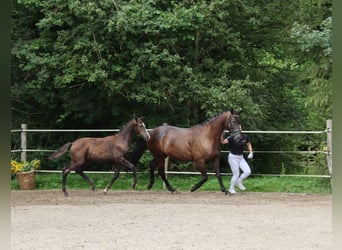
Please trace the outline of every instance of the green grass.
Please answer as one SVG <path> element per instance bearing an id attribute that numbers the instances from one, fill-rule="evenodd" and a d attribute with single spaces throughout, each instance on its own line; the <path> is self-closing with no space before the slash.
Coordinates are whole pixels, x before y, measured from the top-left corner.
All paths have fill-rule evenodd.
<path id="1" fill-rule="evenodd" d="M 257 177 L 251 176 L 244 181 L 244 185 L 247 187 L 247 191 L 256 192 L 278 192 L 301 193 L 324 194 L 331 194 L 331 184 L 330 179 L 326 178 L 296 177 Z M 35 189 L 61 189 L 62 175 L 54 173 L 35 173 Z M 189 191 L 193 185 L 201 179 L 201 175 L 183 175 L 169 174 L 168 177 L 170 183 L 176 190 L 183 191 Z M 81 177 L 74 173 L 68 174 L 67 185 L 67 189 L 88 189 L 90 188 L 87 182 Z M 111 190 L 130 190 L 132 183 L 132 175 L 129 173 L 122 173 L 113 185 Z M 104 189 L 107 184 L 110 180 L 112 176 L 111 174 L 88 174 L 94 181 L 97 189 Z M 220 190 L 216 175 L 210 175 L 208 180 L 199 190 L 206 191 L 218 191 Z M 146 186 L 149 181 L 149 174 L 145 173 L 138 173 L 138 179 L 137 190 L 147 190 Z M 155 176 L 155 183 L 152 190 L 163 190 L 163 184 L 157 173 Z M 11 179 L 11 189 L 14 190 L 18 189 L 18 183 L 15 177 Z M 229 185 L 231 176 L 223 176 L 223 181 L 227 190 Z"/>

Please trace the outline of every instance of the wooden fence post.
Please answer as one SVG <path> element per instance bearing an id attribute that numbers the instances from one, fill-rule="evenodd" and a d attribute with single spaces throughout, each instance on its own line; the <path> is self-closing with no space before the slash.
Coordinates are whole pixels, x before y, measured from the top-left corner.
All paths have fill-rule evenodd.
<path id="1" fill-rule="evenodd" d="M 164 165 L 165 175 L 167 179 L 167 174 L 169 162 L 169 157 L 166 157 L 164 163 Z M 163 189 L 167 188 L 166 187 L 165 183 L 163 181 Z"/>
<path id="2" fill-rule="evenodd" d="M 26 157 L 27 141 L 26 132 L 27 126 L 26 124 L 21 124 L 21 162 L 22 162 L 26 161 Z"/>
<path id="3" fill-rule="evenodd" d="M 330 119 L 326 121 L 327 131 L 327 163 L 329 171 L 330 176 L 332 176 L 332 119 Z"/>

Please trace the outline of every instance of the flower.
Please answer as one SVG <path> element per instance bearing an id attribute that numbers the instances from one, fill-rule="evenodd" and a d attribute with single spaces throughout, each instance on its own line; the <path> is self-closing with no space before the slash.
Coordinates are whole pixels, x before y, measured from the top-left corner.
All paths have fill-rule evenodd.
<path id="1" fill-rule="evenodd" d="M 14 174 L 18 172 L 27 172 L 35 170 L 39 168 L 41 163 L 40 160 L 36 159 L 29 161 L 19 162 L 15 160 L 11 160 L 11 173 Z"/>

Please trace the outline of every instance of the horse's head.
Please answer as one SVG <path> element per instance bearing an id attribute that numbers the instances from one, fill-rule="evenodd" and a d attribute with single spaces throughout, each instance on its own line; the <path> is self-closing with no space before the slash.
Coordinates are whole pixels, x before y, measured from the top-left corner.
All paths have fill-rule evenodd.
<path id="1" fill-rule="evenodd" d="M 229 118 L 227 124 L 227 129 L 228 129 L 231 136 L 233 136 L 234 140 L 239 141 L 241 137 L 241 126 L 240 117 L 239 115 L 242 111 L 239 112 L 235 110 L 231 109 Z"/>
<path id="2" fill-rule="evenodd" d="M 150 139 L 150 135 L 146 128 L 144 123 L 143 121 L 143 117 L 138 117 L 140 118 L 135 118 L 135 123 L 136 121 L 135 128 L 135 132 L 141 136 L 146 141 L 148 141 Z"/>

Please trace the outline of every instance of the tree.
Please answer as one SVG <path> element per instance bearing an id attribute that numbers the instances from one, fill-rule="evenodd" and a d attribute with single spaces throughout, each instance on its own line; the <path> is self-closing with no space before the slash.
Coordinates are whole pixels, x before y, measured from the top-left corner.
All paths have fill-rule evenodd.
<path id="1" fill-rule="evenodd" d="M 331 79 L 332 75 L 332 17 L 330 16 L 320 22 L 322 23 L 313 29 L 309 25 L 296 23 L 293 28 L 293 37 L 297 39 L 299 46 L 300 54 L 306 58 L 302 68 L 303 76 L 302 82 L 308 82 L 309 85 L 307 105 L 319 110 L 326 114 L 326 115 L 321 118 L 326 119 L 331 118 L 332 114 L 332 83 Z"/>
<path id="2" fill-rule="evenodd" d="M 13 127 L 19 127 L 24 121 L 29 127 L 56 128 L 108 128 L 118 127 L 134 116 L 145 115 L 148 128 L 152 128 L 165 122 L 178 126 L 192 126 L 221 111 L 233 108 L 242 110 L 243 128 L 247 130 L 283 130 L 312 128 L 316 129 L 322 126 L 321 122 L 330 115 L 329 107 L 322 117 L 322 109 L 330 104 L 329 90 L 330 74 L 329 54 L 322 56 L 322 51 L 329 53 L 330 10 L 329 1 L 313 0 L 284 2 L 279 0 L 270 1 L 252 0 L 171 1 L 165 0 L 111 0 L 95 1 L 53 0 L 49 1 L 27 0 L 13 1 L 12 60 L 12 99 Z M 263 135 L 253 135 L 253 143 L 257 148 L 292 149 L 303 145 L 305 140 L 297 141 L 283 135 L 270 138 Z M 46 144 L 64 142 L 66 136 L 47 137 L 33 138 L 37 143 Z M 275 160 L 269 156 L 263 156 L 262 162 L 292 162 L 282 156 Z M 310 108 L 312 101 L 317 99 L 316 94 L 327 98 L 320 98 L 319 109 Z M 277 163 L 273 171 L 280 171 L 281 164 Z"/>

